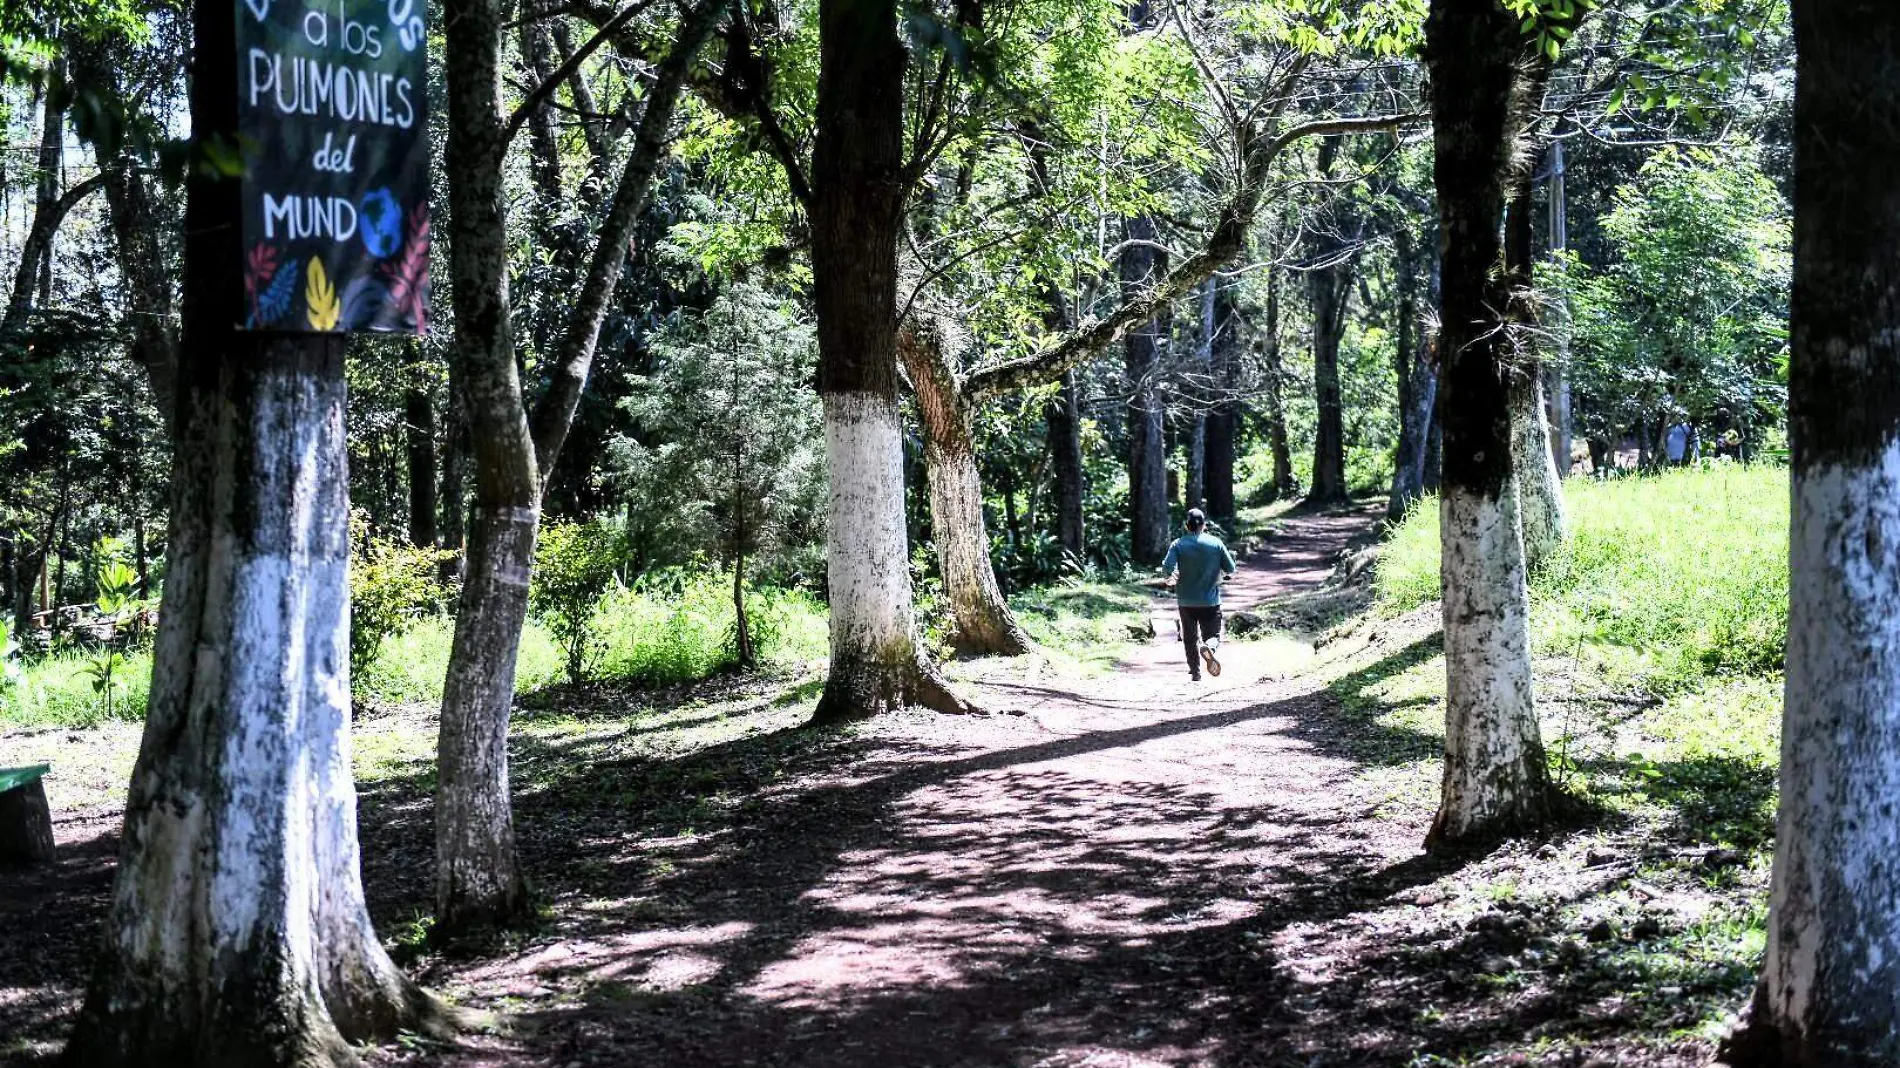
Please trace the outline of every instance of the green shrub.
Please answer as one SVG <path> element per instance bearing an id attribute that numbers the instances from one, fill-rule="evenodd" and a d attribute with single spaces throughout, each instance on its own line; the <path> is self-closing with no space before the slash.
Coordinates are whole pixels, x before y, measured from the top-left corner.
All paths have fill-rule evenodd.
<path id="1" fill-rule="evenodd" d="M 564 652 L 569 681 L 578 683 L 586 676 L 589 665 L 602 651 L 593 626 L 604 596 L 623 557 L 622 540 L 616 528 L 600 520 L 584 523 L 549 523 L 542 528 L 536 550 L 535 568 L 530 594 L 530 611 L 549 629 Z"/>
<path id="2" fill-rule="evenodd" d="M 363 514 L 357 511 L 351 519 L 353 553 L 350 570 L 351 617 L 350 624 L 350 663 L 353 677 L 364 673 L 376 658 L 385 640 L 409 629 L 426 614 L 440 610 L 448 601 L 451 589 L 438 579 L 439 565 L 453 554 L 370 535 Z"/>
<path id="3" fill-rule="evenodd" d="M 1765 676 L 1782 670 L 1787 608 L 1788 483 L 1785 469 L 1720 464 L 1650 477 L 1564 483 L 1573 533 L 1564 547 L 1531 582 L 1533 639 L 1541 654 L 1552 655 L 1587 648 L 1617 676 L 1660 693 L 1695 687 L 1707 675 Z M 1435 500 L 1426 500 L 1399 526 L 1383 551 L 1376 578 L 1381 606 L 1400 612 L 1438 598 L 1438 511 Z"/>
<path id="4" fill-rule="evenodd" d="M 593 623 L 603 641 L 598 674 L 603 677 L 653 684 L 670 684 L 700 680 L 736 666 L 736 615 L 733 609 L 730 572 L 670 569 L 646 577 L 632 589 L 614 588 L 604 599 Z M 754 645 L 761 661 L 782 663 L 810 659 L 824 654 L 827 626 L 823 607 L 807 592 L 792 590 L 759 590 L 748 593 L 747 604 Z"/>

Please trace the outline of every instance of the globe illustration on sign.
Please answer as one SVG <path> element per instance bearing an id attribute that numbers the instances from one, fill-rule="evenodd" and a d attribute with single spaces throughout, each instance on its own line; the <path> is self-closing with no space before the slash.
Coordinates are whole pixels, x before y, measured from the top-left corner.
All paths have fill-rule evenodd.
<path id="1" fill-rule="evenodd" d="M 403 212 L 395 197 L 386 186 L 371 191 L 364 195 L 359 205 L 359 230 L 365 247 L 374 258 L 383 259 L 392 256 L 401 247 Z"/>

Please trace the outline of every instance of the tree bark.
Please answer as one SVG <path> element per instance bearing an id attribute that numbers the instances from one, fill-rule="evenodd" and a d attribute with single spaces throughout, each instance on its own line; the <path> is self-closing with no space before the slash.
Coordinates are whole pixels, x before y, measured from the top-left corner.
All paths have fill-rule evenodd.
<path id="1" fill-rule="evenodd" d="M 471 0 L 446 25 L 449 116 L 446 161 L 451 177 L 451 262 L 456 318 L 455 375 L 468 424 L 482 429 L 470 437 L 475 464 L 475 498 L 440 723 L 437 799 L 438 931 L 445 935 L 476 927 L 515 922 L 528 914 L 528 894 L 515 852 L 507 770 L 507 738 L 519 641 L 525 618 L 543 488 L 557 460 L 587 382 L 597 340 L 626 255 L 627 243 L 661 158 L 687 67 L 712 29 L 725 0 L 703 0 L 683 14 L 672 49 L 659 65 L 627 160 L 547 375 L 548 383 L 530 416 L 516 365 L 508 273 L 502 160 L 513 128 L 500 109 L 503 0 Z"/>
<path id="2" fill-rule="evenodd" d="M 1231 531 L 1236 515 L 1234 477 L 1239 416 L 1239 349 L 1242 330 L 1230 283 L 1215 286 L 1212 333 L 1211 372 L 1218 399 L 1207 414 L 1205 449 L 1205 491 L 1207 513 L 1216 521 Z"/>
<path id="3" fill-rule="evenodd" d="M 1151 320 L 1128 331 L 1124 338 L 1125 384 L 1131 395 L 1127 417 L 1131 558 L 1137 565 L 1154 566 L 1162 562 L 1169 542 L 1166 451 L 1164 429 L 1166 410 L 1157 388 L 1159 339 L 1166 334 L 1164 309 Z M 1156 233 L 1152 218 L 1132 217 L 1124 221 L 1124 239 L 1133 243 L 1122 253 L 1120 266 L 1124 301 L 1153 285 L 1166 271 L 1165 255 L 1154 248 Z"/>
<path id="4" fill-rule="evenodd" d="M 350 1042 L 393 1037 L 399 1029 L 447 1030 L 447 1011 L 403 978 L 384 953 L 369 920 L 362 887 L 349 742 L 347 466 L 342 338 L 239 335 L 239 192 L 232 182 L 195 168 L 188 180 L 186 328 L 166 581 L 145 732 L 130 786 L 115 890 L 95 974 L 65 1062 L 72 1065 L 328 1066 L 356 1063 Z M 200 4 L 194 19 L 193 130 L 199 140 L 235 135 L 238 99 L 234 23 L 229 8 Z"/>
<path id="5" fill-rule="evenodd" d="M 1441 505 L 1444 640 L 1447 669 L 1446 757 L 1441 805 L 1426 842 L 1433 846 L 1536 826 L 1547 816 L 1550 799 L 1545 762 L 1532 695 L 1527 623 L 1528 607 L 1509 419 L 1510 354 L 1502 319 L 1510 295 L 1508 279 L 1495 269 L 1503 257 L 1499 238 L 1512 145 L 1517 62 L 1525 44 L 1516 20 L 1495 0 L 1434 0 L 1427 22 L 1427 57 L 1431 76 L 1442 267 L 1441 414 L 1444 436 Z"/>
<path id="6" fill-rule="evenodd" d="M 1397 238 L 1398 297 L 1396 343 L 1400 424 L 1392 487 L 1388 502 L 1387 522 L 1398 523 L 1424 493 L 1424 467 L 1426 442 L 1437 392 L 1437 375 L 1431 359 L 1431 347 L 1419 343 L 1417 335 L 1417 253 L 1410 231 L 1400 228 Z"/>
<path id="7" fill-rule="evenodd" d="M 1338 364 L 1339 350 L 1353 283 L 1353 269 L 1348 263 L 1313 269 L 1307 273 L 1313 318 L 1312 330 L 1317 418 L 1312 484 L 1306 499 L 1309 505 L 1325 506 L 1347 502 L 1349 498 L 1345 469 L 1341 391 Z"/>
<path id="8" fill-rule="evenodd" d="M 404 394 L 405 435 L 409 513 L 408 531 L 411 543 L 419 548 L 434 548 L 438 538 L 437 511 L 437 467 L 436 432 L 433 400 L 425 384 L 419 381 L 422 346 L 419 339 L 408 344 L 410 380 Z"/>
<path id="9" fill-rule="evenodd" d="M 1566 535 L 1566 521 L 1559 473 L 1555 465 L 1543 391 L 1544 374 L 1538 355 L 1540 319 L 1533 289 L 1531 183 L 1528 167 L 1517 167 L 1513 174 L 1514 187 L 1506 221 L 1506 263 L 1512 295 L 1509 307 L 1515 356 L 1509 385 L 1513 462 L 1517 474 L 1525 563 L 1529 572 L 1536 573 L 1561 545 Z M 1528 90 L 1541 99 L 1543 78 L 1534 79 Z"/>
<path id="10" fill-rule="evenodd" d="M 1550 307 L 1552 350 L 1545 364 L 1545 389 L 1552 455 L 1559 478 L 1568 478 L 1572 469 L 1572 403 L 1569 374 L 1569 309 L 1567 296 L 1560 296 Z M 1551 174 L 1549 188 L 1549 248 L 1553 258 L 1560 258 L 1567 250 L 1567 193 L 1564 142 L 1553 138 L 1551 145 Z"/>
<path id="11" fill-rule="evenodd" d="M 450 181 L 450 263 L 455 323 L 452 387 L 459 392 L 468 426 L 482 428 L 469 437 L 474 464 L 475 498 L 466 531 L 465 575 L 457 610 L 439 728 L 436 802 L 437 930 L 444 935 L 523 918 L 529 911 L 528 889 L 515 852 L 508 775 L 507 735 L 520 633 L 526 617 L 528 586 L 539 516 L 540 485 L 514 350 L 502 164 L 505 141 L 500 101 L 503 0 L 472 0 L 446 22 L 448 123 L 445 159 Z"/>
<path id="12" fill-rule="evenodd" d="M 1263 355 L 1267 409 L 1267 425 L 1272 468 L 1273 499 L 1278 500 L 1292 495 L 1297 489 L 1291 464 L 1290 442 L 1285 419 L 1284 398 L 1285 375 L 1280 346 L 1280 272 L 1272 266 L 1268 267 L 1266 326 L 1263 338 Z"/>
<path id="13" fill-rule="evenodd" d="M 1063 376 L 1058 394 L 1052 398 L 1046 411 L 1056 487 L 1057 531 L 1058 540 L 1066 553 L 1079 563 L 1085 558 L 1085 478 L 1079 393 L 1074 372 L 1070 371 Z"/>
<path id="14" fill-rule="evenodd" d="M 901 430 L 896 371 L 897 247 L 906 188 L 903 171 L 905 49 L 898 37 L 895 0 L 819 0 L 820 63 L 811 203 L 812 264 L 829 477 L 827 562 L 830 605 L 830 672 L 813 717 L 816 723 L 861 720 L 912 703 L 948 712 L 969 709 L 935 673 L 916 640 L 905 528 Z"/>
<path id="15" fill-rule="evenodd" d="M 1215 327 L 1215 278 L 1211 277 L 1202 283 L 1198 300 L 1193 377 L 1191 394 L 1200 394 L 1191 412 L 1186 441 L 1186 485 L 1184 495 L 1185 507 L 1206 509 L 1207 482 L 1206 475 L 1208 414 L 1216 395 L 1213 367 L 1213 343 Z"/>
<path id="16" fill-rule="evenodd" d="M 940 570 L 955 623 L 949 640 L 952 648 L 962 655 L 1021 655 L 1031 648 L 1000 589 L 990 555 L 979 472 L 967 405 L 946 349 L 946 326 L 941 320 L 915 310 L 898 332 L 897 347 L 915 392 L 924 435 L 932 528 Z"/>
<path id="17" fill-rule="evenodd" d="M 1900 93 L 1889 74 L 1900 64 L 1900 9 L 1842 0 L 1805 0 L 1794 5 L 1796 59 L 1794 253 L 1789 387 L 1792 495 L 1787 672 L 1780 771 L 1781 787 L 1765 961 L 1749 1024 L 1724 1051 L 1729 1064 L 1752 1066 L 1884 1068 L 1900 1063 L 1900 882 L 1894 868 L 1900 820 L 1893 801 L 1900 788 L 1900 580 L 1900 367 L 1900 212 L 1882 176 L 1900 148 Z"/>

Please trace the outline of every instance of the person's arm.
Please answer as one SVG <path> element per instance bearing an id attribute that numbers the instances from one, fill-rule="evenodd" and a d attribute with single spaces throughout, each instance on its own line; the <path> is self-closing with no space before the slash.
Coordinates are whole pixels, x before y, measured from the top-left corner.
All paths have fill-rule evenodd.
<path id="1" fill-rule="evenodd" d="M 1226 575 L 1231 576 L 1237 572 L 1237 562 L 1230 551 L 1223 542 L 1221 546 L 1222 558 L 1222 570 Z"/>
<path id="2" fill-rule="evenodd" d="M 1172 583 L 1178 564 L 1178 541 L 1171 544 L 1165 557 L 1162 567 L 1163 577 Z"/>

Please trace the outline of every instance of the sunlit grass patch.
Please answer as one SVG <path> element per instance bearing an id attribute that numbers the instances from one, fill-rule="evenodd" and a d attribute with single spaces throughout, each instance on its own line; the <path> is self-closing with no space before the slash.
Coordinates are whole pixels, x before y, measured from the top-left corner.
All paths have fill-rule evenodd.
<path id="1" fill-rule="evenodd" d="M 1154 606 L 1153 597 L 1144 587 L 1130 583 L 1069 581 L 1020 591 L 1009 599 L 1016 617 L 1031 639 L 1086 674 L 1103 674 L 1125 659 L 1135 643 L 1131 628 L 1142 626 Z"/>
<path id="2" fill-rule="evenodd" d="M 90 727 L 108 719 L 136 721 L 143 718 L 147 703 L 152 667 L 150 650 L 134 650 L 122 653 L 110 672 L 111 697 L 109 703 L 98 674 L 101 652 L 74 649 L 24 663 L 11 683 L 0 678 L 0 727 Z M 0 765 L 9 761 L 0 753 Z"/>

